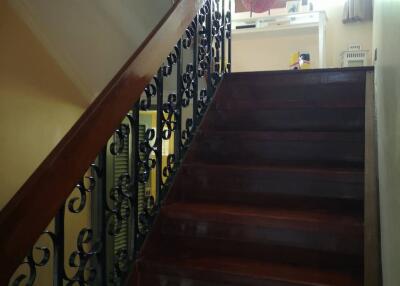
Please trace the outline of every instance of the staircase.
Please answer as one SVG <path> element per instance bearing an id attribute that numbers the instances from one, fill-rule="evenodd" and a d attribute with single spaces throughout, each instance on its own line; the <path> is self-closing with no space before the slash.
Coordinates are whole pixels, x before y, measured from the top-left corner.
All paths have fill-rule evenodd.
<path id="1" fill-rule="evenodd" d="M 364 138 L 365 70 L 328 70 L 242 73 L 226 74 L 219 87 L 178 173 L 168 197 L 141 252 L 129 285 L 189 285 L 193 286 L 214 285 L 325 286 L 350 286 L 363 285 L 363 262 Z"/>
<path id="2" fill-rule="evenodd" d="M 60 286 L 64 285 L 131 286 L 250 286 L 379 286 L 379 234 L 373 120 L 373 99 L 370 68 L 231 73 L 232 56 L 231 41 L 231 0 L 178 0 L 91 105 L 0 213 L 0 285 Z"/>

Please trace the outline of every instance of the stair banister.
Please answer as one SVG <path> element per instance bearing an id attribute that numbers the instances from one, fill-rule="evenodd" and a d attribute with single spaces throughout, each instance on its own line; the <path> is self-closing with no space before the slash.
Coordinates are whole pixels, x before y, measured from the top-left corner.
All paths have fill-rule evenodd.
<path id="1" fill-rule="evenodd" d="M 153 77 L 171 49 L 195 16 L 203 1 L 199 0 L 181 0 L 175 2 L 168 12 L 131 57 L 65 136 L 25 183 L 0 213 L 0 285 L 7 285 L 11 276 L 45 228 L 56 215 L 71 192 L 76 183 L 113 133 L 132 106 L 138 101 L 143 90 Z"/>

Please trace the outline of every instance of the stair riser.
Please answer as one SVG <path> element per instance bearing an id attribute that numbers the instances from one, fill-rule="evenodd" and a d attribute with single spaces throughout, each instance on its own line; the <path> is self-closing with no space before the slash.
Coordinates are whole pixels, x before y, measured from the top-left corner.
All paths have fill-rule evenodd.
<path id="1" fill-rule="evenodd" d="M 364 126 L 364 113 L 363 109 L 313 109 L 297 109 L 293 110 L 289 109 L 253 110 L 249 111 L 243 110 L 228 110 L 210 111 L 204 123 L 201 128 L 203 130 L 240 131 L 309 131 L 362 131 Z"/>
<path id="2" fill-rule="evenodd" d="M 365 108 L 364 85 L 360 84 L 320 85 L 307 86 L 305 87 L 300 85 L 294 86 L 282 86 L 278 88 L 276 86 L 259 84 L 253 85 L 232 83 L 229 86 L 225 85 L 215 99 L 214 104 L 214 108 L 218 110 L 247 110 L 275 109 L 286 108 L 290 109 L 305 108 Z"/>
<path id="3" fill-rule="evenodd" d="M 164 235 L 162 241 L 159 245 L 161 251 L 179 257 L 184 257 L 190 255 L 198 256 L 204 253 L 212 253 L 215 255 L 228 256 L 232 255 L 232 250 L 235 249 L 235 256 L 252 259 L 256 258 L 261 261 L 265 261 L 277 263 L 287 263 L 294 265 L 332 269 L 344 271 L 349 271 L 353 273 L 362 273 L 362 269 L 363 255 L 349 255 L 333 252 L 329 252 L 313 251 L 309 249 L 304 249 L 285 246 L 283 247 L 273 244 L 263 244 L 212 238 L 201 238 L 170 236 Z M 177 249 L 186 249 L 181 254 Z"/>
<path id="4" fill-rule="evenodd" d="M 185 271 L 184 274 L 179 269 L 175 269 L 172 267 L 166 267 L 163 265 L 152 264 L 150 263 L 142 267 L 143 268 L 140 281 L 140 285 L 153 286 L 250 286 L 315 286 L 310 284 L 304 284 L 276 281 L 270 281 L 248 277 L 235 276 L 235 273 L 222 273 L 198 270 L 194 271 Z"/>
<path id="5" fill-rule="evenodd" d="M 259 244 L 260 248 L 264 245 L 275 245 L 295 247 L 313 250 L 322 251 L 361 255 L 363 253 L 362 236 L 362 231 L 354 232 L 354 228 L 350 228 L 346 230 L 342 229 L 340 234 L 338 231 L 327 230 L 311 224 L 307 228 L 304 226 L 298 229 L 290 228 L 285 228 L 284 222 L 280 222 L 280 226 L 259 226 L 240 224 L 228 224 L 221 222 L 213 222 L 197 220 L 198 221 L 174 219 L 165 219 L 163 226 L 163 233 L 170 236 L 187 237 L 223 239 Z"/>
<path id="6" fill-rule="evenodd" d="M 192 162 L 222 164 L 245 164 L 264 165 L 272 163 L 284 163 L 290 162 L 298 164 L 326 164 L 334 166 L 349 166 L 362 167 L 364 159 L 363 133 L 353 133 L 344 135 L 340 134 L 325 134 L 318 138 L 312 138 L 308 137 L 316 134 L 303 134 L 299 137 L 283 136 L 276 137 L 263 134 L 244 135 L 239 133 L 207 133 L 200 134 L 193 144 L 186 161 L 187 163 Z"/>
<path id="7" fill-rule="evenodd" d="M 319 198 L 334 199 L 362 200 L 364 195 L 363 176 L 363 172 L 321 172 L 315 171 L 282 169 L 280 170 L 264 168 L 248 168 L 244 167 L 236 168 L 227 166 L 199 165 L 185 165 L 178 175 L 183 179 L 177 179 L 174 185 L 174 190 L 180 193 L 187 198 L 200 196 L 211 197 L 229 197 L 237 195 L 244 199 L 255 196 L 259 200 L 264 194 L 266 199 L 272 194 L 290 195 Z"/>
<path id="8" fill-rule="evenodd" d="M 169 272 L 164 270 L 160 270 L 161 273 L 154 273 L 154 267 L 149 266 L 150 270 L 143 270 L 140 285 L 151 286 L 192 286 L 230 286 L 234 284 L 227 284 L 220 282 L 221 283 L 215 282 L 194 280 L 177 274 L 172 271 L 172 275 L 167 273 L 163 274 L 163 272 Z"/>
<path id="9" fill-rule="evenodd" d="M 305 197 L 290 195 L 283 195 L 281 194 L 271 195 L 264 193 L 251 193 L 249 194 L 243 191 L 239 192 L 227 192 L 216 190 L 213 192 L 209 190 L 199 190 L 188 192 L 183 190 L 176 195 L 175 200 L 190 202 L 215 203 L 227 203 L 239 205 L 241 204 L 259 207 L 278 208 L 285 208 L 295 210 L 302 210 L 307 209 L 311 211 L 316 210 L 346 213 L 352 215 L 358 215 L 363 213 L 363 201 L 359 200 L 331 199 L 333 198 L 325 199 L 310 197 Z"/>
<path id="10" fill-rule="evenodd" d="M 226 272 L 214 271 L 211 269 L 206 270 L 202 269 L 178 269 L 173 266 L 169 266 L 164 264 L 160 265 L 156 263 L 143 262 L 141 268 L 142 276 L 140 285 L 153 286 L 234 286 L 315 286 L 325 286 L 328 284 L 319 284 L 304 282 L 308 280 L 305 276 L 305 281 L 298 282 L 271 278 L 269 279 L 264 279 L 256 277 L 242 276 L 240 274 L 233 272 L 232 273 Z M 343 283 L 339 286 L 350 286 L 361 285 L 356 282 L 356 280 L 352 281 L 351 280 L 347 283 Z"/>
<path id="11" fill-rule="evenodd" d="M 341 85 L 352 84 L 365 86 L 365 72 L 363 71 L 358 72 L 344 73 L 340 71 L 330 71 L 321 73 L 317 71 L 305 72 L 298 71 L 300 72 L 293 72 L 290 74 L 286 74 L 281 72 L 277 72 L 273 74 L 267 74 L 262 72 L 248 73 L 234 73 L 225 75 L 226 81 L 223 87 L 233 92 L 240 89 L 242 86 L 253 87 L 255 91 L 259 92 L 266 88 L 274 88 L 278 89 L 290 87 L 294 87 L 293 91 L 298 87 L 302 88 L 307 87 L 311 88 L 320 85 Z M 243 95 L 251 96 L 252 93 L 246 94 L 240 93 Z"/>
<path id="12" fill-rule="evenodd" d="M 170 270 L 170 271 L 163 269 L 159 270 L 153 266 L 153 269 L 149 269 L 147 273 L 143 275 L 140 285 L 151 286 L 250 286 L 248 285 L 255 286 L 316 286 L 311 284 L 283 282 L 259 279 L 253 279 L 249 277 L 235 277 L 234 274 L 228 274 L 222 275 L 219 273 L 215 273 L 212 275 L 208 272 L 197 271 L 183 276 L 178 271 Z M 155 274 L 154 271 L 158 271 L 162 273 Z M 351 286 L 349 285 L 342 285 L 345 286 Z"/>

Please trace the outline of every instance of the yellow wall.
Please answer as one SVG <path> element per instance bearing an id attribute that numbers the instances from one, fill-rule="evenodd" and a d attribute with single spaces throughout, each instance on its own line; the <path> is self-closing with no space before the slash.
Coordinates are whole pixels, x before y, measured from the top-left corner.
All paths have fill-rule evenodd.
<path id="1" fill-rule="evenodd" d="M 88 104 L 77 88 L 63 72 L 55 61 L 33 35 L 29 29 L 18 17 L 5 1 L 0 1 L 0 157 L 2 161 L 0 168 L 0 181 L 2 185 L 0 195 L 0 209 L 8 201 L 55 146 L 80 116 Z"/>

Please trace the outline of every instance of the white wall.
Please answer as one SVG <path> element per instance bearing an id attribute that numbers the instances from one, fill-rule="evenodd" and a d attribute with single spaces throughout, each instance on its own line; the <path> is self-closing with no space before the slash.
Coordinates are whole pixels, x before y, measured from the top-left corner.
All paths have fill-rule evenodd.
<path id="1" fill-rule="evenodd" d="M 245 71 L 266 70 L 287 69 L 289 65 L 289 60 L 292 53 L 298 51 L 307 51 L 311 52 L 312 68 L 318 67 L 317 51 L 318 35 L 316 32 L 304 34 L 300 33 L 294 36 L 290 35 L 276 35 L 266 36 L 261 33 L 250 36 L 233 36 L 232 66 L 234 71 Z M 372 21 L 348 24 L 343 24 L 342 19 L 345 0 L 314 0 L 314 11 L 325 11 L 328 19 L 326 30 L 326 61 L 327 67 L 341 67 L 340 56 L 342 51 L 347 50 L 349 44 L 357 43 L 362 45 L 363 49 L 372 50 Z M 287 9 L 275 9 L 271 11 L 271 15 L 285 14 Z M 244 17 L 249 17 L 249 13 L 233 14 L 233 18 Z M 372 64 L 372 52 L 370 52 L 369 60 L 368 64 Z M 253 14 L 256 16 L 261 14 Z"/>
<path id="2" fill-rule="evenodd" d="M 68 0 L 8 0 L 13 6 L 66 72 L 90 101 L 101 91 L 132 54 L 148 34 L 164 15 L 171 5 L 171 0 L 148 1 L 144 0 L 98 0 L 94 1 Z"/>
<path id="3" fill-rule="evenodd" d="M 375 0 L 374 25 L 374 45 L 377 49 L 378 55 L 375 67 L 375 88 L 377 105 L 378 133 L 379 174 L 380 194 L 381 216 L 381 233 L 383 274 L 384 286 L 396 286 L 400 285 L 400 273 L 399 269 L 400 261 L 400 58 L 399 54 L 400 38 L 400 0 Z"/>

